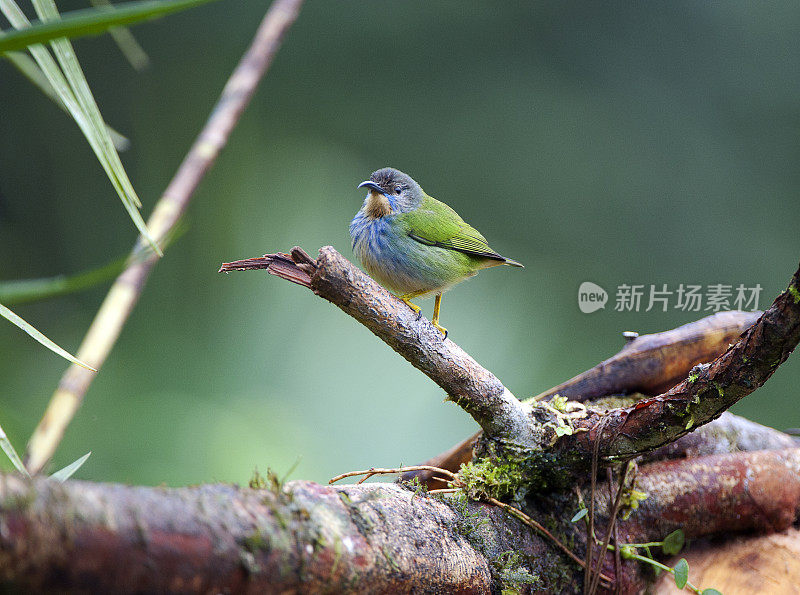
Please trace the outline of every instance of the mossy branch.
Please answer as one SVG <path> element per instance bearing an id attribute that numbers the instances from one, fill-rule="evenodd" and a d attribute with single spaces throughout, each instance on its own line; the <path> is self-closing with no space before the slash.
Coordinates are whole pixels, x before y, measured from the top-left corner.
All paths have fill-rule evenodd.
<path id="1" fill-rule="evenodd" d="M 452 496 L 432 497 L 412 485 L 372 484 L 324 487 L 310 482 L 292 481 L 282 487 L 272 481 L 272 489 L 250 489 L 227 485 L 212 485 L 187 488 L 140 487 L 73 481 L 62 483 L 42 478 L 27 480 L 11 475 L 0 475 L 0 566 L 6 586 L 20 592 L 247 592 L 498 592 L 507 580 L 523 576 L 534 592 L 576 593 L 581 589 L 580 567 L 547 539 L 500 508 Z M 781 530 L 792 524 L 800 511 L 800 448 L 721 455 L 641 466 L 635 486 L 649 495 L 629 519 L 618 523 L 621 543 L 638 543 L 659 540 L 680 526 L 688 538 L 727 534 L 732 530 Z M 524 512 L 539 521 L 579 555 L 585 548 L 585 530 L 569 520 L 579 508 L 575 496 L 554 493 L 529 502 Z M 635 592 L 644 585 L 649 572 L 626 560 L 619 576 L 622 592 Z M 608 495 L 601 486 L 598 496 L 598 535 L 606 522 Z M 609 559 L 601 571 L 614 580 L 615 570 Z M 516 552 L 515 569 L 503 563 L 509 552 Z"/>

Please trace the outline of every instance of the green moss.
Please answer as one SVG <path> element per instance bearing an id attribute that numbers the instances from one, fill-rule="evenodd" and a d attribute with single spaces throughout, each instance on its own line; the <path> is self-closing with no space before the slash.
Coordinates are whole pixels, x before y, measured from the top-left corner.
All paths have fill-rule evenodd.
<path id="1" fill-rule="evenodd" d="M 335 575 L 337 569 L 341 559 L 342 555 L 342 541 L 340 537 L 336 534 L 334 542 L 334 555 L 335 555 L 333 563 L 331 570 L 331 576 Z"/>
<path id="2" fill-rule="evenodd" d="M 393 569 L 399 571 L 400 567 L 396 561 L 391 553 L 385 545 L 381 549 L 382 554 L 389 564 Z"/>
<path id="3" fill-rule="evenodd" d="M 621 503 L 620 513 L 623 520 L 627 520 L 634 511 L 638 509 L 639 503 L 648 498 L 648 494 L 637 490 L 632 487 L 628 487 L 623 492 L 620 499 Z"/>
<path id="4" fill-rule="evenodd" d="M 788 289 L 788 292 L 792 297 L 795 304 L 799 304 L 800 302 L 800 291 L 797 286 L 791 285 L 790 285 Z"/>
<path id="5" fill-rule="evenodd" d="M 531 574 L 529 570 L 522 565 L 522 558 L 520 554 L 510 550 L 501 553 L 492 560 L 491 563 L 494 572 L 501 583 L 501 593 L 510 595 L 521 593 L 523 586 L 537 583 L 539 579 L 535 576 Z"/>
<path id="6" fill-rule="evenodd" d="M 521 466 L 507 459 L 502 461 L 495 461 L 488 458 L 483 458 L 464 464 L 459 471 L 459 479 L 467 496 L 472 499 L 482 499 L 486 497 L 490 497 L 502 500 L 515 496 L 525 482 L 526 478 Z"/>
<path id="7" fill-rule="evenodd" d="M 363 514 L 356 503 L 351 499 L 349 495 L 342 491 L 337 493 L 342 502 L 348 509 L 351 522 L 355 525 L 360 534 L 366 538 L 375 528 L 374 522 L 367 516 Z"/>
<path id="8" fill-rule="evenodd" d="M 259 470 L 255 468 L 248 484 L 251 489 L 263 490 L 267 489 L 278 495 L 282 490 L 283 482 L 271 468 L 267 468 L 266 476 L 260 474 Z"/>
<path id="9" fill-rule="evenodd" d="M 550 399 L 549 403 L 553 408 L 562 413 L 566 413 L 567 411 L 566 406 L 568 401 L 567 397 L 563 397 L 557 394 Z"/>
<path id="10" fill-rule="evenodd" d="M 244 538 L 243 545 L 248 551 L 255 553 L 261 550 L 268 550 L 270 546 L 269 538 L 267 535 L 263 535 L 259 530 Z"/>
<path id="11" fill-rule="evenodd" d="M 695 372 L 692 372 L 689 376 L 687 381 L 691 384 L 695 383 L 698 379 L 699 378 L 699 374 Z"/>

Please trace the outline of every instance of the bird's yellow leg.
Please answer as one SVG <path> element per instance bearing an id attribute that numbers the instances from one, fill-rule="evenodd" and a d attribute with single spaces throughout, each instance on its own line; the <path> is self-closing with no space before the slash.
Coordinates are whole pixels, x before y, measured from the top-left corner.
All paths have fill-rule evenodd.
<path id="1" fill-rule="evenodd" d="M 421 308 L 415 304 L 410 301 L 412 299 L 420 295 L 424 292 L 413 292 L 399 296 L 398 297 L 412 309 L 417 315 L 418 320 L 421 316 Z"/>
<path id="2" fill-rule="evenodd" d="M 433 325 L 441 332 L 442 332 L 445 338 L 447 338 L 448 333 L 447 329 L 438 324 L 439 319 L 440 309 L 442 294 L 437 294 L 435 297 L 434 311 L 432 320 L 431 321 Z"/>

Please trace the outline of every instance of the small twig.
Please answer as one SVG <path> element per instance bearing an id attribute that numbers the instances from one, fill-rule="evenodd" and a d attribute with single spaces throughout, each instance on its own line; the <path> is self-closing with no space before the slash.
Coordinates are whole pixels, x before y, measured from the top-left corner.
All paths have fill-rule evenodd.
<path id="1" fill-rule="evenodd" d="M 392 468 L 371 468 L 367 470 L 346 472 L 329 480 L 330 485 L 342 479 L 363 475 L 364 477 L 357 483 L 361 483 L 370 477 L 379 474 L 393 474 L 414 471 L 431 470 L 448 477 L 455 487 L 435 490 L 430 490 L 428 494 L 444 494 L 457 492 L 461 489 L 458 475 L 447 470 L 426 465 Z M 517 508 L 502 502 L 492 497 L 486 497 L 484 501 L 493 504 L 539 532 L 554 543 L 557 547 L 582 567 L 586 568 L 585 563 L 542 525 Z M 610 578 L 600 572 L 599 577 L 610 585 L 614 583 Z"/>
<path id="2" fill-rule="evenodd" d="M 286 32 L 297 17 L 303 0 L 275 0 L 262 21 L 249 48 L 233 72 L 210 116 L 155 208 L 146 226 L 160 242 L 176 224 L 185 211 L 199 184 L 216 159 L 253 95 L 259 82 L 271 64 Z M 132 262 L 120 275 L 112 286 L 78 350 L 78 357 L 99 370 L 106 359 L 137 302 L 157 258 L 153 255 L 144 261 Z M 25 458 L 27 466 L 33 474 L 40 472 L 52 456 L 96 375 L 73 364 L 63 376 L 30 440 Z"/>
<path id="3" fill-rule="evenodd" d="M 621 591 L 621 558 L 618 539 L 618 527 L 616 521 L 612 525 L 612 535 L 614 551 L 615 579 L 615 594 L 618 595 Z M 607 476 L 609 495 L 609 503 L 611 504 L 610 498 L 613 491 L 613 471 L 609 466 L 606 470 L 607 472 Z M 615 514 L 613 518 L 617 518 Z"/>
<path id="4" fill-rule="evenodd" d="M 378 474 L 393 474 L 402 473 L 407 471 L 424 470 L 431 470 L 450 478 L 450 480 L 456 480 L 457 475 L 447 470 L 431 466 L 423 465 L 394 468 L 371 468 L 367 470 L 359 471 L 353 471 L 341 474 L 329 480 L 328 484 L 332 484 L 346 478 L 364 475 L 366 476 L 357 483 L 361 483 L 368 478 Z"/>
<path id="5" fill-rule="evenodd" d="M 590 593 L 595 593 L 599 584 L 599 577 L 613 532 L 621 504 L 621 498 L 624 491 L 624 487 L 625 481 L 630 464 L 624 464 L 620 475 L 618 488 L 616 494 L 613 505 L 610 512 L 609 525 L 606 535 L 598 556 L 598 560 L 596 566 L 596 573 L 592 580 L 592 584 L 590 589 Z"/>
<path id="6" fill-rule="evenodd" d="M 576 555 L 543 526 L 539 523 L 517 508 L 502 502 L 489 496 L 486 501 L 499 507 L 532 528 L 538 531 L 553 542 L 557 547 L 580 566 L 585 568 L 585 562 Z M 608 587 L 614 583 L 611 578 L 601 573 L 599 578 L 606 581 Z"/>
<path id="7" fill-rule="evenodd" d="M 594 527 L 596 488 L 596 477 L 598 465 L 600 440 L 608 417 L 603 416 L 597 426 L 596 433 L 593 443 L 590 478 L 591 486 L 590 491 L 586 548 L 586 564 L 584 568 L 584 594 L 591 595 L 592 574 L 593 540 L 595 533 Z"/>

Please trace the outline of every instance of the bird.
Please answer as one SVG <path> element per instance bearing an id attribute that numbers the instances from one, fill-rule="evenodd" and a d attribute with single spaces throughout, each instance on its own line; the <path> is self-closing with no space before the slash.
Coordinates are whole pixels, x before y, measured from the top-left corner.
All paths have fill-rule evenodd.
<path id="1" fill-rule="evenodd" d="M 454 285 L 476 275 L 481 269 L 503 265 L 524 268 L 523 264 L 500 255 L 492 249 L 483 235 L 467 223 L 448 205 L 428 195 L 411 176 L 391 167 L 375 170 L 367 180 L 359 184 L 358 188 L 367 188 L 367 194 L 362 206 L 349 225 L 353 251 L 371 277 L 395 294 L 421 317 L 421 308 L 409 300 L 435 295 L 432 323 L 447 339 L 448 330 L 439 324 L 442 294 Z"/>

